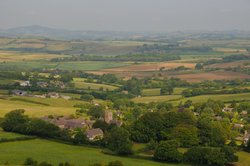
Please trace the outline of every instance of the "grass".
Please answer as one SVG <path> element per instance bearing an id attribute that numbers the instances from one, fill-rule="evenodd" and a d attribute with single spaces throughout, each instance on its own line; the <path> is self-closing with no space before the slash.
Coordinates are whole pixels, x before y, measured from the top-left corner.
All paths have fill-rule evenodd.
<path id="1" fill-rule="evenodd" d="M 237 154 L 239 157 L 239 162 L 236 163 L 237 166 L 249 166 L 250 164 L 250 153 L 244 152 L 238 152 Z"/>
<path id="2" fill-rule="evenodd" d="M 0 127 L 0 139 L 3 138 L 9 139 L 22 137 L 26 137 L 26 136 L 19 134 L 8 132 L 3 131 Z"/>
<path id="3" fill-rule="evenodd" d="M 55 58 L 67 57 L 64 55 L 53 54 L 39 53 L 24 53 L 13 51 L 0 51 L 0 62 L 16 62 L 33 60 L 49 60 Z"/>
<path id="4" fill-rule="evenodd" d="M 134 102 L 139 103 L 145 103 L 156 102 L 169 101 L 173 100 L 177 100 L 183 97 L 180 95 L 169 95 L 167 96 L 155 96 L 143 97 L 139 97 L 132 99 Z"/>
<path id="5" fill-rule="evenodd" d="M 143 89 L 142 94 L 144 96 L 159 96 L 160 94 L 160 88 L 155 88 L 153 89 Z M 182 91 L 186 89 L 187 88 L 174 88 L 174 90 L 173 94 L 176 95 L 181 95 Z"/>
<path id="6" fill-rule="evenodd" d="M 230 102 L 234 100 L 237 101 L 249 101 L 250 99 L 250 93 L 242 93 L 238 94 L 225 94 L 219 95 L 221 94 L 213 95 L 204 95 L 185 98 L 180 95 L 174 95 L 176 94 L 164 96 L 153 96 L 137 97 L 131 100 L 137 103 L 142 103 L 157 102 L 168 101 L 174 104 L 174 105 L 178 105 L 180 103 L 178 102 L 183 102 L 183 103 L 188 100 L 192 100 L 194 104 L 195 103 L 204 102 L 208 100 L 208 99 L 219 100 L 226 102 Z M 177 89 L 175 93 L 180 93 L 182 89 Z M 151 91 L 146 91 L 148 93 Z M 153 89 L 152 91 L 154 92 L 155 93 Z M 152 92 L 150 93 L 153 94 Z M 145 94 L 145 90 L 144 93 Z"/>
<path id="7" fill-rule="evenodd" d="M 98 70 L 109 68 L 119 67 L 128 65 L 127 63 L 117 62 L 118 63 L 108 62 L 93 61 L 75 62 L 53 62 L 42 60 L 38 61 L 28 61 L 12 62 L 8 62 L 4 63 L 2 62 L 0 66 L 0 70 L 24 70 L 24 71 L 32 69 L 41 69 L 45 68 L 52 69 L 71 70 L 69 71 L 76 70 L 81 70 L 85 71 Z"/>
<path id="8" fill-rule="evenodd" d="M 197 96 L 193 97 L 185 98 L 182 99 L 177 101 L 173 101 L 174 104 L 177 104 L 182 101 L 183 102 L 187 101 L 188 100 L 192 100 L 194 103 L 203 102 L 207 101 L 208 99 L 219 100 L 226 102 L 229 102 L 234 100 L 236 101 L 240 101 L 244 100 L 249 101 L 250 99 L 250 93 L 241 93 L 239 94 L 230 94 L 214 95 L 205 95 Z"/>
<path id="9" fill-rule="evenodd" d="M 118 87 L 110 85 L 105 84 L 101 84 L 91 83 L 84 82 L 84 79 L 80 78 L 75 78 L 74 77 L 73 82 L 76 88 L 87 89 L 89 88 L 93 90 L 100 90 L 98 89 L 103 88 L 103 90 L 107 90 L 106 89 L 110 90 L 114 90 L 118 88 Z"/>
<path id="10" fill-rule="evenodd" d="M 96 162 L 101 163 L 106 163 L 111 161 L 118 160 L 123 162 L 125 166 L 176 166 L 176 164 L 172 164 L 160 163 L 149 160 L 138 159 L 134 158 L 122 157 L 106 155 L 101 152 L 101 149 L 85 147 L 69 145 L 59 143 L 46 140 L 38 139 L 33 140 L 25 141 L 2 143 L 0 145 L 0 164 L 4 164 L 7 160 L 10 164 L 19 164 L 23 162 L 27 157 L 31 157 L 36 160 L 40 161 L 45 161 L 49 162 L 53 164 L 57 164 L 60 162 L 65 162 L 67 161 L 77 166 L 87 166 Z M 178 166 L 183 166 L 182 164 Z"/>
<path id="11" fill-rule="evenodd" d="M 26 114 L 31 116 L 34 117 L 41 117 L 47 115 L 55 114 L 56 115 L 67 115 L 74 114 L 76 109 L 74 106 L 76 104 L 84 104 L 85 102 L 77 100 L 70 100 L 60 99 L 62 98 L 57 99 L 45 98 L 45 99 L 29 97 L 8 97 L 10 98 L 2 99 L 0 97 L 0 109 L 1 107 L 0 113 L 0 117 L 3 117 L 6 113 L 16 109 L 24 109 L 26 110 Z"/>

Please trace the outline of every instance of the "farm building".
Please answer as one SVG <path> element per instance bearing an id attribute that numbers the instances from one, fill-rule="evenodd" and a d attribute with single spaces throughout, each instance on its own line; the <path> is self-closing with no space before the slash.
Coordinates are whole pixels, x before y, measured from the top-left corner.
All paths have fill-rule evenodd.
<path id="1" fill-rule="evenodd" d="M 19 96 L 25 96 L 29 94 L 25 91 L 19 90 L 14 90 L 13 89 L 12 94 Z"/>
<path id="2" fill-rule="evenodd" d="M 31 86 L 30 81 L 22 81 L 21 83 L 20 81 L 20 86 L 24 87 Z"/>
<path id="3" fill-rule="evenodd" d="M 95 128 L 97 129 L 91 129 L 86 132 L 86 135 L 89 140 L 93 141 L 94 140 L 98 140 L 103 138 L 103 131 L 99 128 Z"/>
<path id="4" fill-rule="evenodd" d="M 245 131 L 244 138 L 243 136 L 243 141 L 245 145 L 246 146 L 250 139 L 250 133 L 249 135 L 248 131 Z"/>

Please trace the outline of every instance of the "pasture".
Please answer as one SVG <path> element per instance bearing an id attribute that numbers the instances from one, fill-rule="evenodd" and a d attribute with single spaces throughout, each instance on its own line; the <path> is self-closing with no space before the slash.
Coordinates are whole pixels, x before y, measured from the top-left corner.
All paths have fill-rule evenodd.
<path id="1" fill-rule="evenodd" d="M 199 73 L 181 74 L 176 75 L 173 77 L 179 78 L 185 80 L 189 82 L 201 82 L 207 80 L 211 81 L 214 80 L 226 80 L 243 79 L 249 79 L 250 77 L 250 75 L 245 74 L 236 72 L 222 71 L 215 71 L 213 72 L 207 72 Z"/>
<path id="2" fill-rule="evenodd" d="M 48 69 L 52 69 L 71 70 L 69 71 L 76 70 L 88 71 L 91 70 L 99 70 L 109 68 L 113 68 L 122 66 L 126 66 L 129 64 L 125 63 L 118 63 L 108 62 L 94 61 L 74 62 L 52 62 L 43 60 L 39 61 L 30 61 L 10 62 L 2 62 L 0 66 L 0 70 L 21 70 L 25 71 L 33 69 L 44 69 L 44 68 Z"/>
<path id="3" fill-rule="evenodd" d="M 89 83 L 83 81 L 86 79 L 78 78 L 74 78 L 72 82 L 76 88 L 85 89 L 89 89 L 89 88 L 93 90 L 100 90 L 98 89 L 103 88 L 103 90 L 107 90 L 106 89 L 110 90 L 114 90 L 118 88 L 118 87 L 110 85 L 105 84 Z"/>
<path id="4" fill-rule="evenodd" d="M 85 102 L 78 100 L 71 100 L 59 99 L 45 98 L 45 99 L 29 97 L 8 97 L 4 98 L 0 98 L 0 117 L 2 117 L 7 113 L 13 110 L 18 109 L 22 109 L 26 110 L 26 114 L 32 117 L 41 117 L 47 115 L 69 115 L 74 114 L 76 109 L 73 105 L 80 104 L 84 104 Z"/>
<path id="5" fill-rule="evenodd" d="M 174 105 L 178 105 L 180 102 L 184 102 L 183 103 L 188 100 L 192 100 L 195 103 L 204 102 L 208 100 L 208 99 L 219 100 L 226 102 L 229 102 L 234 100 L 237 101 L 250 101 L 250 93 L 242 93 L 238 94 L 226 94 L 208 95 L 203 95 L 186 98 L 185 98 L 180 95 L 174 95 L 158 96 L 154 96 L 138 97 L 131 100 L 137 103 L 146 103 L 155 102 L 168 101 L 174 104 Z"/>
<path id="6" fill-rule="evenodd" d="M 176 164 L 172 164 L 160 163 L 149 160 L 125 157 L 121 157 L 108 155 L 103 154 L 101 149 L 80 146 L 76 146 L 64 144 L 59 143 L 46 140 L 38 139 L 33 140 L 23 141 L 14 142 L 2 143 L 0 145 L 1 152 L 0 150 L 0 165 L 7 161 L 11 164 L 15 165 L 23 163 L 23 162 L 27 157 L 31 157 L 36 160 L 40 161 L 46 161 L 54 164 L 58 164 L 60 162 L 68 162 L 72 163 L 77 166 L 87 166 L 94 163 L 107 163 L 111 161 L 118 160 L 123 162 L 125 166 L 177 166 Z M 184 166 L 179 164 L 178 166 Z"/>
<path id="7" fill-rule="evenodd" d="M 55 58 L 59 58 L 66 57 L 66 55 L 51 54 L 43 53 L 23 53 L 15 51 L 0 51 L 0 62 L 15 62 L 26 61 L 43 60 L 49 60 Z"/>

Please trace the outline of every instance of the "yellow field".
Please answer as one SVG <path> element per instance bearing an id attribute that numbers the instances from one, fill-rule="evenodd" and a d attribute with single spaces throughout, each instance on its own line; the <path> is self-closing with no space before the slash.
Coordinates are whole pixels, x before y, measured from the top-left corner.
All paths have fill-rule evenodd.
<path id="1" fill-rule="evenodd" d="M 75 78 L 74 77 L 73 82 L 76 88 L 79 88 L 88 89 L 88 87 L 93 90 L 100 90 L 98 89 L 103 88 L 103 90 L 107 90 L 105 89 L 112 90 L 117 89 L 118 87 L 104 84 L 88 83 L 83 81 L 86 79 L 79 78 Z"/>
<path id="2" fill-rule="evenodd" d="M 47 98 L 43 99 L 38 98 L 26 97 L 9 97 L 11 98 L 1 99 L 0 97 L 0 117 L 2 117 L 8 112 L 17 109 L 24 109 L 26 110 L 26 114 L 31 116 L 34 117 L 41 117 L 45 115 L 49 115 L 53 114 L 58 115 L 67 115 L 74 114 L 76 109 L 76 108 L 72 107 L 76 104 L 83 104 L 86 102 L 75 100 L 56 99 Z M 37 102 L 39 103 L 32 103 L 32 101 Z M 26 100 L 28 101 L 22 101 L 22 99 Z M 20 101 L 17 99 L 21 99 Z"/>
<path id="3" fill-rule="evenodd" d="M 166 96 L 158 96 L 142 97 L 138 97 L 131 100 L 135 102 L 138 103 L 144 103 L 157 102 L 168 101 L 181 99 L 183 97 L 180 95 L 170 95 Z"/>
<path id="4" fill-rule="evenodd" d="M 49 60 L 55 58 L 65 57 L 65 55 L 50 54 L 42 53 L 23 53 L 12 51 L 0 51 L 0 62 L 10 62 L 21 61 L 28 60 L 26 61 L 33 60 Z"/>

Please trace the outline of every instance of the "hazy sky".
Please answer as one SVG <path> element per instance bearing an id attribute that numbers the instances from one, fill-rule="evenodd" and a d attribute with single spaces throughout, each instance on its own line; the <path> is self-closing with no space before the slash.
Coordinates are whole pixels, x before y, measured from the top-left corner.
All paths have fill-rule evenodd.
<path id="1" fill-rule="evenodd" d="M 84 30 L 105 30 L 128 31 L 155 31 L 159 32 L 185 30 L 232 30 L 236 29 L 241 30 L 250 30 L 250 0 L 0 0 L 0 29 L 19 26 L 34 25 L 40 25 L 63 29 Z"/>

